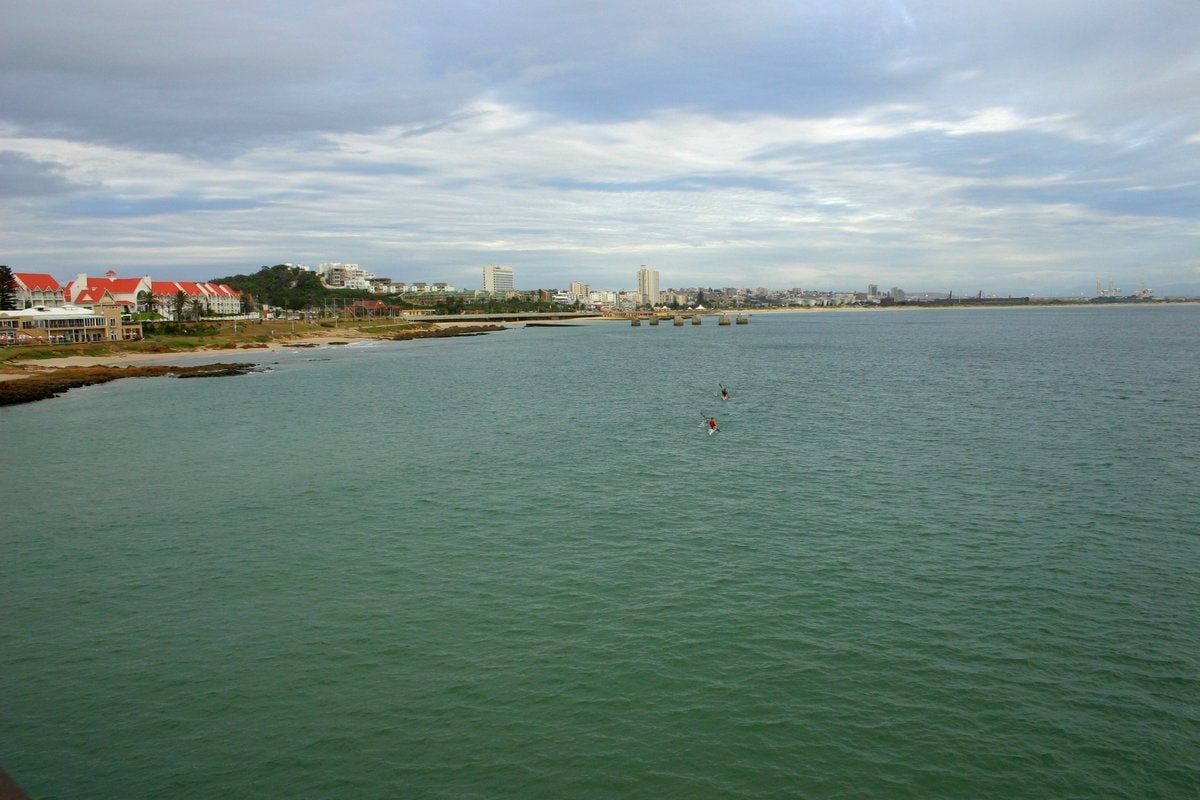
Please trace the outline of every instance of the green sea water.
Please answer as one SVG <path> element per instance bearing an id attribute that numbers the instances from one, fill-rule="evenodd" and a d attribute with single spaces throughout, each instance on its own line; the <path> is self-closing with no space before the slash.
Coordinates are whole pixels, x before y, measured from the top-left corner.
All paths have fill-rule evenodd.
<path id="1" fill-rule="evenodd" d="M 753 314 L 749 326 L 608 324 L 506 330 L 488 336 L 255 353 L 266 370 L 237 378 L 122 380 L 0 412 L 0 688 L 0 765 L 34 798 L 1197 798 L 1200 781 L 1200 306 Z M 716 415 L 721 433 L 705 435 L 704 416 Z"/>

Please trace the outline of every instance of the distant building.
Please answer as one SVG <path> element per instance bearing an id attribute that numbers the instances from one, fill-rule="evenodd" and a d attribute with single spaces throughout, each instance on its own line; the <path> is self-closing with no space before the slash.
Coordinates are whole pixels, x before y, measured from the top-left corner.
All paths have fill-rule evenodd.
<path id="1" fill-rule="evenodd" d="M 640 304 L 649 305 L 656 305 L 659 301 L 659 271 L 647 269 L 644 265 L 637 272 L 637 289 Z"/>
<path id="2" fill-rule="evenodd" d="M 484 265 L 483 270 L 484 291 L 491 293 L 501 293 L 514 291 L 514 275 L 511 267 L 499 265 Z"/>
<path id="3" fill-rule="evenodd" d="M 372 273 L 363 269 L 357 264 L 353 264 L 337 262 L 323 262 L 318 265 L 317 273 L 324 285 L 330 288 L 339 288 L 361 290 L 372 290 L 372 281 L 378 277 Z"/>
<path id="4" fill-rule="evenodd" d="M 615 308 L 618 302 L 618 296 L 616 292 L 612 291 L 601 291 L 597 290 L 588 292 L 587 303 L 594 308 L 598 309 L 603 308 Z"/>

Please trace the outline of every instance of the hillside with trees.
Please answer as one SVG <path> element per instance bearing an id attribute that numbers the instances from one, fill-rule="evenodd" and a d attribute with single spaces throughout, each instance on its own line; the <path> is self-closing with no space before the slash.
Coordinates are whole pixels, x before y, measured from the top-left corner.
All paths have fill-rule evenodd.
<path id="1" fill-rule="evenodd" d="M 258 273 L 250 275 L 236 275 L 212 279 L 213 283 L 225 284 L 252 298 L 257 306 L 271 306 L 294 310 L 319 307 L 326 304 L 333 298 L 356 297 L 369 297 L 371 293 L 346 290 L 332 290 L 322 285 L 317 274 L 299 267 L 279 264 L 271 267 L 263 266 Z"/>

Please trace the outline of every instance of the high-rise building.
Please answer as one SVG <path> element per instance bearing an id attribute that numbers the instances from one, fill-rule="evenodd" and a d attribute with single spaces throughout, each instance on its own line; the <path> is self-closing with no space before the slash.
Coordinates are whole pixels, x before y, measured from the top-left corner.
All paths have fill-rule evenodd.
<path id="1" fill-rule="evenodd" d="M 493 293 L 514 291 L 514 278 L 512 268 L 508 266 L 492 265 L 485 265 L 483 269 L 484 291 Z"/>
<path id="2" fill-rule="evenodd" d="M 647 269 L 643 264 L 637 274 L 637 289 L 640 299 L 640 303 L 653 305 L 659 303 L 659 271 Z"/>

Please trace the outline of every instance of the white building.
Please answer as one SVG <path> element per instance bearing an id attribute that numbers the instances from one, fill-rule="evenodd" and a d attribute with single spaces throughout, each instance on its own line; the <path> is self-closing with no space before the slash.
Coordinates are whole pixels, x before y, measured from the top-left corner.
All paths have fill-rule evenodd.
<path id="1" fill-rule="evenodd" d="M 225 284 L 219 284 L 178 281 L 152 281 L 151 292 L 154 298 L 154 309 L 165 319 L 175 319 L 177 295 L 182 292 L 185 298 L 185 317 L 197 303 L 203 315 L 215 315 L 230 316 L 242 313 L 242 293 L 233 289 Z"/>
<path id="2" fill-rule="evenodd" d="M 372 290 L 372 281 L 377 279 L 376 275 L 362 268 L 357 264 L 352 264 L 336 262 L 324 262 L 318 265 L 317 272 L 323 284 L 328 287 L 362 290 Z"/>
<path id="3" fill-rule="evenodd" d="M 512 268 L 508 266 L 494 265 L 485 265 L 483 269 L 484 291 L 492 293 L 500 293 L 514 291 L 514 277 Z"/>
<path id="4" fill-rule="evenodd" d="M 656 305 L 659 301 L 659 271 L 647 269 L 644 265 L 637 272 L 637 290 L 639 297 L 639 303 L 645 305 Z"/>
<path id="5" fill-rule="evenodd" d="M 51 275 L 42 273 L 34 273 L 14 272 L 13 276 L 16 292 L 17 308 L 28 308 L 38 306 L 51 307 L 62 306 L 66 303 L 64 289 Z"/>
<path id="6" fill-rule="evenodd" d="M 588 304 L 594 307 L 613 308 L 617 306 L 619 298 L 616 292 L 612 291 L 595 290 L 588 293 Z"/>

